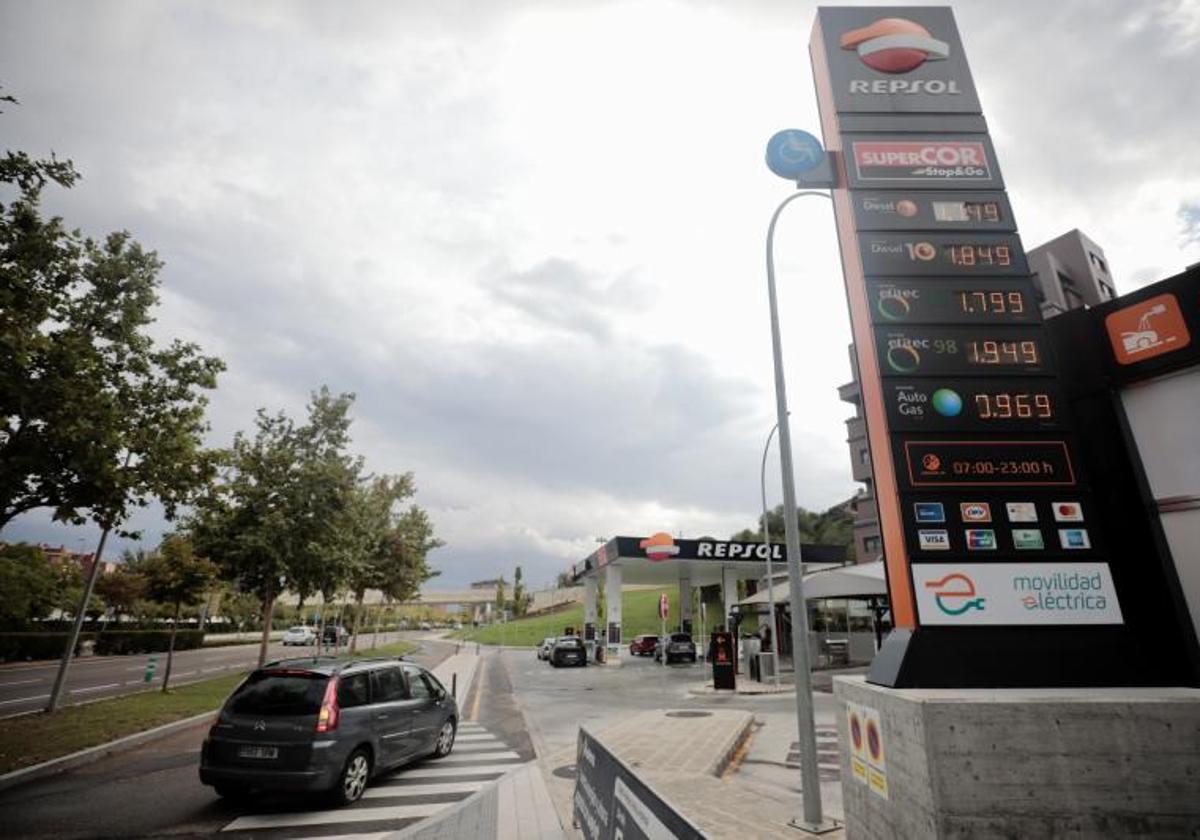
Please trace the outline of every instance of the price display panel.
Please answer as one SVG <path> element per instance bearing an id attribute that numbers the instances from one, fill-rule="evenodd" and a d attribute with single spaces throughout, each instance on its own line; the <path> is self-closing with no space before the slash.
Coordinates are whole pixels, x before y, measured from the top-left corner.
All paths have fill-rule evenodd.
<path id="1" fill-rule="evenodd" d="M 1030 280 L 981 279 L 961 280 L 939 278 L 935 279 L 874 279 L 866 281 L 872 319 L 875 324 L 936 323 L 988 324 L 993 323 L 1035 324 L 1041 322 L 1040 310 Z"/>
<path id="2" fill-rule="evenodd" d="M 983 378 L 975 379 L 887 379 L 883 385 L 890 430 L 896 431 L 953 431 L 978 432 L 1023 430 L 1038 431 L 1063 427 L 1067 421 L 1062 415 L 1063 405 L 1055 379 L 1029 377 L 1020 379 Z"/>
<path id="3" fill-rule="evenodd" d="M 962 278 L 988 276 L 1026 276 L 1030 272 L 1019 238 L 1012 234 L 982 233 L 867 233 L 857 234 L 865 275 L 873 276 L 953 276 Z"/>
<path id="4" fill-rule="evenodd" d="M 938 375 L 957 376 L 1035 374 L 1050 373 L 1051 365 L 1043 332 L 1038 326 L 940 327 L 934 326 L 888 327 L 879 326 L 874 329 L 881 373 L 884 377 Z"/>
<path id="5" fill-rule="evenodd" d="M 857 229 L 861 231 L 916 230 L 945 231 L 978 231 L 1011 232 L 1017 230 L 1008 200 L 1003 192 L 945 192 L 884 190 L 854 192 L 852 202 Z"/>
<path id="6" fill-rule="evenodd" d="M 896 439 L 898 480 L 910 488 L 957 487 L 1000 487 L 1011 486 L 1070 487 L 1076 485 L 1076 475 L 1067 443 L 1064 439 L 914 440 L 900 434 Z"/>

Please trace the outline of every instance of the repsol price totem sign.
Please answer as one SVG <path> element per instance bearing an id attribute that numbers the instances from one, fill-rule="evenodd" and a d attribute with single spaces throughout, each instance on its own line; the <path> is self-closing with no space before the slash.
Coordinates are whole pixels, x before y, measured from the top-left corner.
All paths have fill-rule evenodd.
<path id="1" fill-rule="evenodd" d="M 834 155 L 838 174 L 834 205 L 878 502 L 894 628 L 871 668 L 870 682 L 897 687 L 1069 686 L 1154 683 L 1159 677 L 1139 664 L 1153 658 L 1146 638 L 1128 625 L 1152 605 L 1137 602 L 1137 557 L 1109 557 L 1054 358 L 1046 337 L 1013 211 L 950 8 L 820 8 L 810 45 L 825 144 Z"/>

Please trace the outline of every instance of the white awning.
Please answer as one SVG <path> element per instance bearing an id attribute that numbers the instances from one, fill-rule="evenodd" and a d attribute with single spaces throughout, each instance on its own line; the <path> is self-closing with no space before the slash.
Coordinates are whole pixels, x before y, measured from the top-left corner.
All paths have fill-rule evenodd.
<path id="1" fill-rule="evenodd" d="M 803 583 L 806 600 L 826 598 L 863 598 L 887 595 L 883 560 L 870 563 L 836 567 L 804 575 Z M 778 604 L 790 602 L 789 582 L 784 581 L 773 586 L 774 601 Z M 769 603 L 768 591 L 765 589 L 739 602 L 739 606 L 765 605 Z"/>

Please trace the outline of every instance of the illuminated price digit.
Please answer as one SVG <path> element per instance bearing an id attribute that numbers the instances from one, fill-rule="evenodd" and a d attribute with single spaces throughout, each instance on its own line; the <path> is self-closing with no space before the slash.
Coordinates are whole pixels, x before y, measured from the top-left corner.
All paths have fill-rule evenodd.
<path id="1" fill-rule="evenodd" d="M 1053 416 L 1049 396 L 1044 394 L 1035 394 L 1035 409 L 1039 418 L 1047 419 Z"/>
<path id="2" fill-rule="evenodd" d="M 1021 292 L 1008 292 L 1008 304 L 1012 312 L 1018 314 L 1024 312 L 1023 297 Z"/>
<path id="3" fill-rule="evenodd" d="M 1019 418 L 1026 419 L 1032 417 L 1033 411 L 1030 402 L 1030 394 L 1016 394 L 1014 400 L 1016 408 L 1016 413 Z"/>
<path id="4" fill-rule="evenodd" d="M 1022 361 L 1027 364 L 1035 365 L 1039 363 L 1039 358 L 1037 350 L 1037 346 L 1035 341 L 1022 341 L 1020 344 L 1020 352 Z"/>

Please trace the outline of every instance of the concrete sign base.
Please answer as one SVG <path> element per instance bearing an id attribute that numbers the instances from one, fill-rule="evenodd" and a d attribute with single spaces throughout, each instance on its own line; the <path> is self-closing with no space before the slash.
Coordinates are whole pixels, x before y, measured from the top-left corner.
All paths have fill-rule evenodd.
<path id="1" fill-rule="evenodd" d="M 1185 688 L 1026 689 L 890 689 L 869 684 L 861 677 L 837 677 L 833 688 L 840 705 L 838 719 L 846 832 L 848 838 L 1081 837 L 1186 836 L 1200 824 L 1200 690 Z"/>

